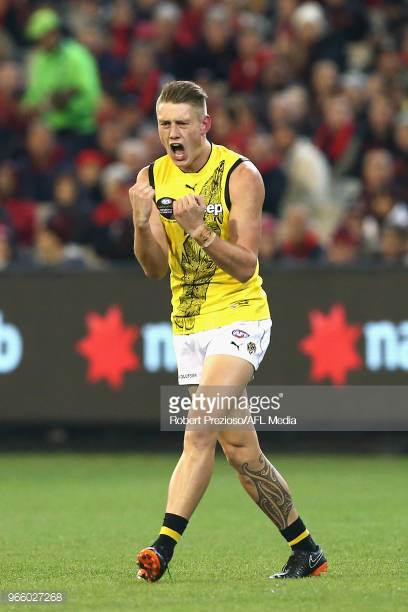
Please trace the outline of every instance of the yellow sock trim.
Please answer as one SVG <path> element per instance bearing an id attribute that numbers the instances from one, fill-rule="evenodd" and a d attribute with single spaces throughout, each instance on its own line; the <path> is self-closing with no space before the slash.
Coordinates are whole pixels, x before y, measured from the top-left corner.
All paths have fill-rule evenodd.
<path id="1" fill-rule="evenodd" d="M 170 537 L 177 542 L 181 539 L 181 534 L 170 528 L 163 526 L 162 526 L 160 530 L 160 535 L 164 534 Z"/>
<path id="2" fill-rule="evenodd" d="M 301 534 L 287 544 L 289 544 L 289 546 L 292 546 L 300 542 L 308 536 L 309 536 L 309 532 L 308 529 L 305 529 Z"/>

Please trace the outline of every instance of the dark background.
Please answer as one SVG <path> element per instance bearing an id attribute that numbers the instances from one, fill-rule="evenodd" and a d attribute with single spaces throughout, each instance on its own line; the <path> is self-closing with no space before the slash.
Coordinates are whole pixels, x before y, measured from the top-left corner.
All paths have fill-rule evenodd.
<path id="1" fill-rule="evenodd" d="M 86 315 L 93 311 L 104 317 L 110 307 L 117 305 L 122 309 L 124 325 L 142 326 L 148 323 L 168 322 L 170 313 L 170 296 L 167 282 L 148 281 L 133 269 L 119 269 L 111 272 L 55 274 L 23 274 L 3 275 L 0 281 L 0 307 L 4 323 L 18 327 L 23 338 L 24 350 L 22 362 L 14 372 L 0 375 L 0 430 L 2 446 L 8 447 L 17 435 L 20 444 L 41 432 L 41 441 L 64 445 L 80 431 L 112 445 L 114 436 L 118 445 L 148 442 L 153 444 L 156 437 L 164 446 L 181 435 L 158 433 L 160 385 L 176 384 L 176 372 L 167 372 L 163 369 L 151 374 L 143 367 L 146 349 L 142 334 L 133 346 L 141 361 L 141 369 L 125 373 L 122 388 L 114 389 L 104 380 L 94 383 L 87 381 L 87 360 L 76 352 L 75 345 L 87 335 Z M 334 304 L 344 304 L 347 323 L 363 325 L 370 321 L 388 320 L 397 324 L 406 318 L 408 294 L 405 272 L 396 270 L 335 270 L 331 269 L 295 270 L 286 269 L 264 272 L 264 286 L 269 298 L 273 321 L 272 341 L 256 378 L 256 384 L 310 384 L 310 360 L 297 349 L 299 341 L 310 334 L 309 312 L 317 308 L 326 315 Z M 379 385 L 406 385 L 407 373 L 402 370 L 370 372 L 365 365 L 365 341 L 363 331 L 356 346 L 363 363 L 360 369 L 348 375 L 348 384 Z M 313 440 L 319 434 L 297 434 L 302 446 L 307 439 Z M 398 439 L 395 434 L 386 434 L 384 439 Z M 319 384 L 332 384 L 327 378 Z M 279 434 L 280 441 L 290 434 Z"/>

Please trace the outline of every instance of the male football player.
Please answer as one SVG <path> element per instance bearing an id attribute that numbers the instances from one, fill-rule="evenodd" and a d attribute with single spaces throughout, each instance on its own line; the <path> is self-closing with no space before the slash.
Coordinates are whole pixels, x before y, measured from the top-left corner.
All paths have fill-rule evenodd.
<path id="1" fill-rule="evenodd" d="M 271 323 L 266 294 L 263 290 L 257 261 L 264 190 L 261 175 L 251 162 L 225 147 L 211 143 L 207 137 L 211 124 L 206 105 L 207 96 L 200 86 L 190 81 L 174 81 L 165 85 L 156 103 L 159 135 L 166 154 L 140 172 L 130 194 L 135 232 L 134 254 L 148 278 L 163 279 L 169 270 L 172 294 L 172 319 L 179 383 L 202 389 L 228 387 L 244 390 L 262 360 L 269 342 Z M 220 431 L 186 428 L 183 452 L 170 480 L 166 511 L 158 539 L 138 553 L 138 578 L 152 582 L 160 579 L 171 560 L 174 550 L 209 483 L 213 469 L 216 443 L 219 442 L 230 464 L 237 472 L 242 486 L 279 530 L 292 549 L 292 553 L 282 571 L 274 574 L 272 578 L 297 578 L 327 572 L 327 562 L 323 552 L 314 541 L 294 506 L 287 483 L 261 451 L 255 429 L 234 429 Z"/>

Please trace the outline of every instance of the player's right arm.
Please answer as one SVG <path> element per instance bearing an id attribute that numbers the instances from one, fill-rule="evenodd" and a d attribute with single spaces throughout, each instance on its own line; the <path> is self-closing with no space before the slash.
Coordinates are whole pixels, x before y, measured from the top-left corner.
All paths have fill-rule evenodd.
<path id="1" fill-rule="evenodd" d="M 158 212 L 154 202 L 154 189 L 149 185 L 148 168 L 146 167 L 139 172 L 136 182 L 129 190 L 129 195 L 133 213 L 134 233 L 134 253 L 144 271 L 146 276 L 157 280 L 161 279 L 167 274 L 168 268 L 168 244 L 165 231 Z"/>

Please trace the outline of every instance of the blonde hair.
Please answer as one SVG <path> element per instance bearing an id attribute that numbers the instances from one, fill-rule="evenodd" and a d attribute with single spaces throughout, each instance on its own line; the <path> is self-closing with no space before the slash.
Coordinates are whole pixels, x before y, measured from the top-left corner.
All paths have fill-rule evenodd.
<path id="1" fill-rule="evenodd" d="M 201 86 L 191 81 L 170 81 L 163 87 L 156 104 L 156 109 L 159 104 L 167 102 L 177 104 L 186 103 L 197 108 L 203 115 L 207 114 L 207 108 L 206 101 L 208 97 L 206 93 Z"/>

